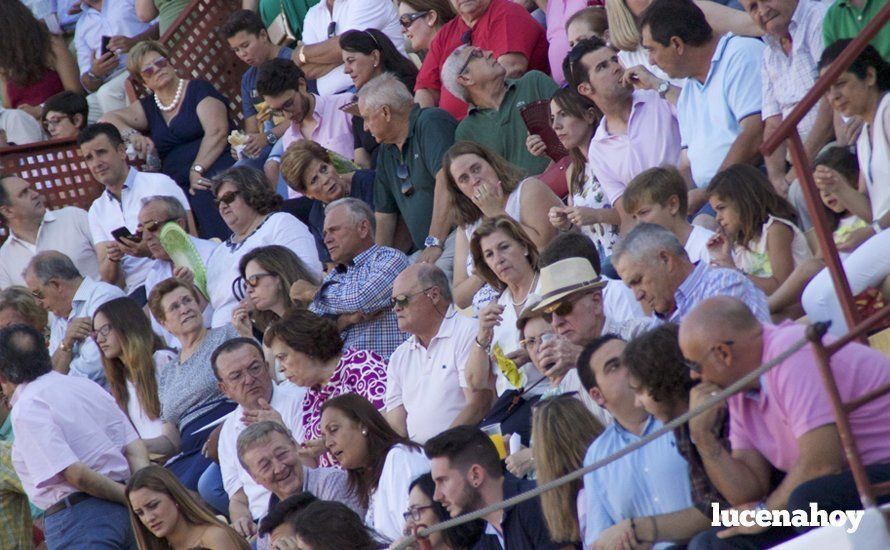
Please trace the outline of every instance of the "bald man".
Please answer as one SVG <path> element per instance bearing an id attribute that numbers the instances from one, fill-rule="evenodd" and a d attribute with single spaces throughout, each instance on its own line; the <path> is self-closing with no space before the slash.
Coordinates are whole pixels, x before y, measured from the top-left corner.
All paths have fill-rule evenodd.
<path id="1" fill-rule="evenodd" d="M 399 330 L 412 335 L 393 352 L 387 370 L 386 417 L 395 430 L 421 444 L 450 427 L 479 424 L 492 405 L 493 393 L 490 389 L 471 389 L 466 381 L 465 370 L 472 346 L 477 345 L 477 320 L 462 315 L 453 307 L 450 286 L 444 272 L 433 264 L 417 263 L 406 268 L 393 282 L 392 307 L 395 313 Z"/>
<path id="2" fill-rule="evenodd" d="M 725 449 L 708 430 L 698 430 L 690 423 L 693 438 L 714 486 L 738 509 L 809 510 L 811 501 L 824 511 L 861 509 L 861 505 L 852 477 L 845 463 L 832 410 L 816 366 L 815 352 L 809 343 L 729 399 L 731 453 Z M 779 326 L 760 323 L 742 301 L 727 296 L 706 299 L 687 315 L 680 329 L 680 346 L 690 363 L 692 377 L 702 381 L 691 393 L 690 408 L 696 408 L 713 392 L 732 384 L 762 364 L 775 358 L 805 336 L 806 326 L 787 322 Z M 890 425 L 882 413 L 890 407 L 890 395 L 885 395 L 849 414 L 855 441 L 872 482 L 890 481 Z M 846 402 L 890 382 L 890 358 L 859 343 L 850 343 L 832 357 L 832 367 L 842 400 Z M 791 528 L 752 527 L 731 527 L 718 538 L 716 534 L 724 528 L 714 528 L 695 537 L 688 548 L 762 548 L 796 536 Z M 778 486 L 770 491 L 771 467 L 785 474 Z M 715 408 L 704 416 L 716 414 Z M 704 418 L 698 425 L 708 425 Z"/>

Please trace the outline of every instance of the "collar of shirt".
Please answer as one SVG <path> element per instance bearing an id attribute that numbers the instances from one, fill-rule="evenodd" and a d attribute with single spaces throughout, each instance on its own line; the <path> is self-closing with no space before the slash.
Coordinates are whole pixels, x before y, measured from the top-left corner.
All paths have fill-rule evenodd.
<path id="1" fill-rule="evenodd" d="M 109 199 L 121 203 L 123 202 L 124 191 L 133 187 L 137 175 L 137 171 L 132 167 L 130 167 L 126 178 L 122 186 L 121 191 L 121 195 L 120 199 L 114 196 L 110 191 L 106 189 L 105 193 Z"/>
<path id="2" fill-rule="evenodd" d="M 306 139 L 313 139 L 323 125 L 322 106 L 320 96 L 316 94 L 309 94 L 314 97 L 314 103 L 313 118 L 317 124 L 312 134 L 313 135 Z M 292 131 L 298 136 L 303 137 L 301 126 L 302 121 L 298 122 L 294 121 L 291 123 Z"/>
<path id="3" fill-rule="evenodd" d="M 592 139 L 593 141 L 598 142 L 616 138 L 626 137 L 630 132 L 631 125 L 638 106 L 643 104 L 651 100 L 643 90 L 634 90 L 632 93 L 632 99 L 631 112 L 629 116 L 627 126 L 629 131 L 625 134 L 613 134 L 608 131 L 606 118 L 603 117 L 596 130 Z"/>
<path id="4" fill-rule="evenodd" d="M 670 316 L 671 320 L 682 309 L 682 305 L 693 292 L 693 291 L 701 282 L 708 268 L 704 262 L 699 262 L 694 268 L 692 272 L 681 284 L 675 292 L 675 310 Z"/>
<path id="5" fill-rule="evenodd" d="M 506 91 L 498 109 L 494 110 L 495 109 L 481 108 L 469 103 L 468 113 L 476 111 L 480 111 L 480 112 L 493 110 L 499 112 L 501 108 L 511 103 L 508 99 L 515 90 L 517 85 L 517 79 L 507 79 L 505 82 Z"/>
<path id="6" fill-rule="evenodd" d="M 366 261 L 370 261 L 380 248 L 380 245 L 372 244 L 369 248 L 359 253 L 346 265 L 341 264 L 337 266 L 338 271 L 342 267 L 341 273 L 345 273 L 351 268 L 357 267 L 363 265 Z"/>
<path id="7" fill-rule="evenodd" d="M 627 444 L 637 440 L 649 434 L 654 429 L 654 416 L 649 415 L 644 426 L 643 431 L 640 435 L 638 435 L 624 428 L 617 420 L 612 423 L 616 434 L 619 437 Z"/>
<path id="8" fill-rule="evenodd" d="M 94 281 L 91 280 L 87 277 L 83 277 L 82 283 L 78 288 L 72 300 L 72 308 L 67 320 L 70 320 L 75 317 L 79 316 L 79 310 L 82 304 L 86 303 L 89 299 L 91 293 L 96 285 Z"/>
<path id="9" fill-rule="evenodd" d="M 459 313 L 455 310 L 453 305 L 450 305 L 445 314 L 438 331 L 428 344 L 425 349 L 430 349 L 437 340 L 450 338 L 454 331 L 454 327 L 455 323 L 454 319 Z M 412 334 L 406 341 L 409 348 L 413 351 L 424 347 L 420 342 L 416 336 Z"/>
<path id="10" fill-rule="evenodd" d="M 806 18 L 811 7 L 808 0 L 800 0 L 795 10 L 792 15 L 788 30 L 792 45 L 792 53 L 794 53 L 803 47 L 806 28 Z M 780 51 L 784 54 L 780 39 L 765 33 L 763 39 L 767 46 L 772 49 Z"/>
<path id="11" fill-rule="evenodd" d="M 39 226 L 36 238 L 35 245 L 39 242 L 39 238 L 44 226 L 44 224 L 49 223 L 56 221 L 56 216 L 50 210 L 46 210 L 44 215 L 43 220 Z M 31 243 L 27 243 L 16 236 L 14 232 L 10 228 L 9 233 L 9 237 L 10 241 L 15 242 L 19 242 L 27 246 L 31 246 Z"/>
<path id="12" fill-rule="evenodd" d="M 717 72 L 722 56 L 730 41 L 735 35 L 732 33 L 727 33 L 719 39 L 713 55 L 710 62 L 710 66 L 704 83 L 699 82 L 696 78 L 690 76 L 687 80 L 700 88 L 706 88 L 708 85 L 713 75 Z"/>

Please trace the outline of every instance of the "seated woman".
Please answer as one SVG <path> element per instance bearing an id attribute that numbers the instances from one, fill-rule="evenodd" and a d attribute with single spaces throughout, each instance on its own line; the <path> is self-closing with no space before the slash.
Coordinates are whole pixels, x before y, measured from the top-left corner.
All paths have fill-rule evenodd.
<path id="1" fill-rule="evenodd" d="M 430 463 L 420 446 L 397 433 L 373 404 L 357 394 L 345 394 L 329 400 L 322 405 L 321 425 L 326 447 L 348 473 L 350 487 L 358 495 L 360 503 L 368 510 L 365 522 L 380 534 L 393 540 L 402 535 L 404 522 L 402 511 L 407 508 L 408 493 L 410 481 L 419 475 L 430 471 Z"/>
<path id="2" fill-rule="evenodd" d="M 548 213 L 551 207 L 561 207 L 562 203 L 546 184 L 534 177 L 522 179 L 520 171 L 485 146 L 472 142 L 462 141 L 454 144 L 445 154 L 442 163 L 446 184 L 445 189 L 459 227 L 455 248 L 453 293 L 455 303 L 460 309 L 473 305 L 479 307 L 497 295 L 492 291 L 473 299 L 485 283 L 475 272 L 474 263 L 469 251 L 469 245 L 473 232 L 483 219 L 504 215 L 508 216 L 521 225 L 537 248 L 542 250 L 556 234 L 556 229 L 548 222 Z"/>
<path id="3" fill-rule="evenodd" d="M 413 91 L 418 69 L 410 60 L 401 54 L 386 34 L 377 29 L 370 28 L 363 30 L 349 30 L 342 34 L 339 39 L 345 73 L 353 80 L 354 93 L 361 89 L 368 81 L 384 72 L 391 72 L 411 90 Z M 376 152 L 379 145 L 370 132 L 365 129 L 364 120 L 354 112 L 352 120 L 353 133 L 355 140 L 355 162 L 362 167 L 376 168 Z"/>
<path id="4" fill-rule="evenodd" d="M 206 264 L 207 284 L 209 299 L 214 310 L 211 326 L 218 327 L 229 323 L 241 297 L 234 286 L 239 274 L 240 259 L 252 250 L 263 246 L 275 244 L 283 246 L 293 252 L 316 279 L 322 274 L 322 268 L 312 235 L 304 224 L 290 214 L 277 211 L 282 201 L 281 197 L 274 193 L 262 172 L 248 167 L 234 167 L 220 174 L 213 182 L 213 190 L 219 213 L 233 234 L 212 252 Z"/>
<path id="5" fill-rule="evenodd" d="M 4 45 L 0 50 L 0 94 L 3 100 L 2 106 L 11 109 L 22 109 L 36 119 L 40 118 L 40 106 L 50 97 L 65 90 L 83 94 L 76 62 L 63 37 L 49 32 L 45 24 L 37 19 L 23 2 L 0 2 L 0 19 L 2 27 Z"/>
<path id="6" fill-rule="evenodd" d="M 133 47 L 127 57 L 126 64 L 131 77 L 148 89 L 149 94 L 125 108 L 105 114 L 103 118 L 117 127 L 124 138 L 132 144 L 139 155 L 144 158 L 156 151 L 161 160 L 161 171 L 187 191 L 201 237 L 226 239 L 231 232 L 222 221 L 213 203 L 209 178 L 232 165 L 235 161 L 228 153 L 227 133 L 231 130 L 226 107 L 228 101 L 206 81 L 181 79 L 171 64 L 169 52 L 157 41 L 144 41 Z M 147 131 L 150 137 L 141 134 Z"/>
<path id="7" fill-rule="evenodd" d="M 449 0 L 402 0 L 398 4 L 399 21 L 402 27 L 402 32 L 406 40 L 406 50 L 417 55 L 422 61 L 426 55 L 435 36 L 444 25 L 455 17 L 454 9 Z"/>
<path id="8" fill-rule="evenodd" d="M 120 407 L 127 415 L 140 437 L 146 441 L 162 436 L 161 406 L 158 395 L 158 375 L 166 368 L 176 362 L 177 356 L 173 351 L 166 349 L 161 339 L 152 330 L 151 323 L 141 307 L 132 299 L 124 297 L 106 302 L 97 309 L 93 319 L 94 339 L 101 352 L 103 367 L 109 390 Z"/>
<path id="9" fill-rule="evenodd" d="M 450 515 L 442 504 L 434 500 L 436 486 L 430 473 L 424 473 L 412 481 L 409 487 L 407 511 L 403 515 L 405 522 L 403 534 L 407 535 L 412 533 L 416 527 L 425 528 L 451 519 Z M 456 550 L 473 547 L 484 531 L 485 521 L 480 519 L 441 531 L 433 533 L 428 537 L 431 550 Z"/>
<path id="10" fill-rule="evenodd" d="M 309 304 L 299 304 L 292 301 L 289 294 L 290 288 L 296 281 L 303 280 L 317 286 L 319 281 L 290 249 L 280 245 L 268 245 L 252 250 L 242 257 L 239 263 L 240 278 L 246 287 L 246 295 L 232 312 L 232 323 L 242 337 L 261 337 L 265 330 L 275 321 L 283 317 L 294 307 L 306 308 Z"/>
<path id="11" fill-rule="evenodd" d="M 201 501 L 197 499 L 167 470 L 158 466 L 148 466 L 134 473 L 126 485 L 125 492 L 132 527 L 139 550 L 166 548 L 177 550 L 186 550 L 198 548 L 236 550 L 248 550 L 250 546 L 247 541 L 222 521 Z"/>
<path id="12" fill-rule="evenodd" d="M 302 407 L 303 412 L 302 425 L 289 427 L 305 448 L 305 457 L 310 466 L 331 467 L 338 463 L 326 450 L 322 439 L 321 420 L 321 408 L 326 401 L 342 394 L 355 393 L 370 401 L 378 410 L 383 409 L 386 386 L 386 362 L 372 351 L 355 350 L 344 348 L 340 333 L 333 321 L 318 316 L 306 310 L 295 309 L 267 329 L 263 343 L 270 348 L 283 375 L 295 385 L 307 388 Z"/>
<path id="13" fill-rule="evenodd" d="M 172 278 L 157 284 L 149 295 L 148 306 L 157 321 L 181 343 L 182 347 L 178 360 L 158 371 L 158 394 L 163 425 L 161 436 L 144 441 L 150 452 L 168 458 L 179 455 L 165 465 L 190 489 L 196 490 L 199 478 L 211 463 L 211 459 L 204 456 L 201 451 L 212 430 L 202 428 L 232 411 L 236 406 L 222 394 L 210 363 L 211 354 L 222 343 L 239 335 L 231 324 L 211 329 L 205 329 L 197 291 L 191 284 Z"/>
<path id="14" fill-rule="evenodd" d="M 330 257 L 323 241 L 324 210 L 326 205 L 345 197 L 359 198 L 373 208 L 373 192 L 375 171 L 362 169 L 347 173 L 340 173 L 334 163 L 332 153 L 314 141 L 308 140 L 301 140 L 289 147 L 282 158 L 281 167 L 281 174 L 289 187 L 312 201 L 307 218 L 308 225 L 315 238 L 319 254 L 323 262 L 329 261 Z"/>

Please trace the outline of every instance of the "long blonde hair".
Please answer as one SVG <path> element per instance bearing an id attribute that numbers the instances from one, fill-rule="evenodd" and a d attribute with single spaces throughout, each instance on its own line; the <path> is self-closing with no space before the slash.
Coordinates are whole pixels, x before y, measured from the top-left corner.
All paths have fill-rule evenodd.
<path id="1" fill-rule="evenodd" d="M 641 41 L 640 31 L 637 25 L 636 18 L 627 6 L 625 0 L 605 0 L 606 13 L 608 22 L 609 36 L 609 42 L 615 47 L 623 51 L 633 52 L 639 48 Z"/>
<path id="2" fill-rule="evenodd" d="M 125 296 L 108 301 L 96 309 L 96 315 L 102 313 L 107 319 L 121 346 L 121 356 L 111 359 L 102 354 L 102 362 L 105 376 L 112 394 L 122 410 L 127 415 L 129 398 L 126 381 L 133 383 L 140 406 L 148 418 L 154 420 L 160 417 L 160 403 L 153 355 L 157 351 L 166 349 L 161 339 L 154 332 L 148 318 L 135 301 Z"/>
<path id="3" fill-rule="evenodd" d="M 172 473 L 160 466 L 152 465 L 135 472 L 125 487 L 125 494 L 132 527 L 139 550 L 169 550 L 173 548 L 166 539 L 160 539 L 150 532 L 136 515 L 129 498 L 132 492 L 143 488 L 166 495 L 172 499 L 185 520 L 192 525 L 207 525 L 224 529 L 229 537 L 232 546 L 226 547 L 241 550 L 249 550 L 250 545 L 231 528 L 216 517 L 210 508 L 186 489 Z"/>
<path id="4" fill-rule="evenodd" d="M 591 442 L 603 432 L 604 427 L 574 395 L 561 395 L 556 397 L 539 401 L 533 413 L 532 426 L 533 454 L 538 476 L 538 484 L 544 484 L 582 467 L 585 454 Z M 540 497 L 544 517 L 553 540 L 559 542 L 577 542 L 581 539 L 577 510 L 577 496 L 582 486 L 582 480 L 577 480 L 544 493 Z"/>

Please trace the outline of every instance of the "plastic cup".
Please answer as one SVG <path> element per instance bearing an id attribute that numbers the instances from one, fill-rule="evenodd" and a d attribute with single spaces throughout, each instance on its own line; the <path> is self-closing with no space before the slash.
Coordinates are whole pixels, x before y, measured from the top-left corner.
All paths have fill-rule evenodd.
<path id="1" fill-rule="evenodd" d="M 239 160 L 243 160 L 245 156 L 243 152 L 246 146 L 245 144 L 241 144 L 239 145 L 235 145 L 233 146 L 236 154 Z"/>
<path id="2" fill-rule="evenodd" d="M 498 452 L 500 460 L 506 459 L 507 454 L 500 423 L 496 423 L 481 427 L 481 429 L 493 442 Z"/>

